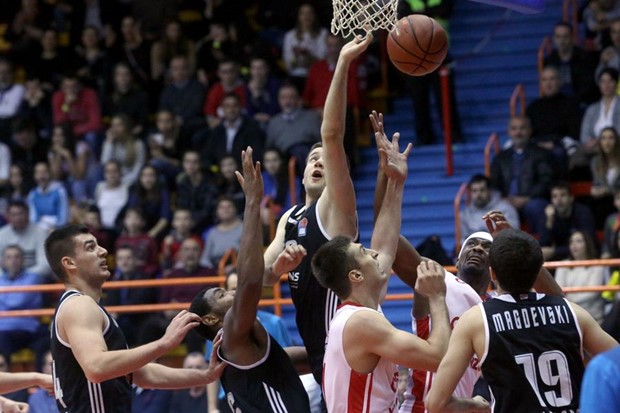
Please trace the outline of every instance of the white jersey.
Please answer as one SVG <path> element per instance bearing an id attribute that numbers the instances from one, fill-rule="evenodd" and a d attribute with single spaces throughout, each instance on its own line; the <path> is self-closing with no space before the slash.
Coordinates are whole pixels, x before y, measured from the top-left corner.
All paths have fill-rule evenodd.
<path id="1" fill-rule="evenodd" d="M 330 328 L 327 339 L 323 370 L 323 387 L 324 397 L 328 412 L 339 413 L 356 413 L 387 412 L 391 413 L 397 411 L 397 396 L 398 370 L 395 364 L 382 357 L 373 371 L 367 374 L 361 374 L 352 370 L 345 357 L 343 345 L 343 336 L 344 328 L 351 315 L 359 311 L 378 311 L 351 303 L 342 303 L 331 322 Z"/>
<path id="2" fill-rule="evenodd" d="M 446 291 L 446 300 L 451 329 L 466 310 L 483 301 L 473 288 L 450 272 L 445 271 Z M 407 380 L 407 386 L 404 396 L 404 401 L 400 408 L 398 413 L 425 413 L 424 400 L 430 389 L 435 373 L 425 371 L 411 370 Z M 474 356 L 463 376 L 459 382 L 453 394 L 457 397 L 471 397 L 476 382 L 480 376 L 478 359 Z M 430 317 L 425 317 L 417 320 L 413 318 L 412 327 L 413 333 L 426 340 L 430 333 Z"/>

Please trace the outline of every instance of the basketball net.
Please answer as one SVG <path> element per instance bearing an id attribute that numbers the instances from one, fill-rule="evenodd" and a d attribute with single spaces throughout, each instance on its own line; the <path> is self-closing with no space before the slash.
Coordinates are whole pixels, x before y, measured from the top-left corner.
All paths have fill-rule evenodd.
<path id="1" fill-rule="evenodd" d="M 398 0 L 332 0 L 333 8 L 333 17 L 331 25 L 331 32 L 335 35 L 339 33 L 346 38 L 352 35 L 363 35 L 364 38 L 371 32 L 380 29 L 384 29 L 389 32 L 394 28 L 397 22 L 397 6 Z"/>

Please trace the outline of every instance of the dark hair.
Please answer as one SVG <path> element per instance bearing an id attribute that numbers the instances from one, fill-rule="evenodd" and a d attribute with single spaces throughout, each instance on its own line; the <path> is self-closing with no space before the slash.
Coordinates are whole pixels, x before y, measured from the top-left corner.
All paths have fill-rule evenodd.
<path id="1" fill-rule="evenodd" d="M 310 148 L 308 152 L 308 155 L 305 161 L 306 161 L 306 165 L 308 162 L 311 152 L 317 148 L 322 148 L 322 142 L 315 142 Z"/>
<path id="2" fill-rule="evenodd" d="M 489 258 L 490 264 L 500 285 L 506 292 L 514 294 L 527 293 L 532 287 L 536 279 L 544 260 L 541 249 L 537 241 L 530 235 L 522 231 L 515 229 L 505 229 L 498 234 L 494 239 L 490 247 Z"/>
<path id="3" fill-rule="evenodd" d="M 358 262 L 349 252 L 349 247 L 352 242 L 351 238 L 344 236 L 337 236 L 320 247 L 313 257 L 311 262 L 312 270 L 319 283 L 324 287 L 332 290 L 342 299 L 346 298 L 351 292 L 351 287 L 348 278 L 349 271 L 359 268 Z"/>
<path id="4" fill-rule="evenodd" d="M 554 28 L 554 32 L 556 28 L 563 27 L 568 29 L 571 35 L 573 32 L 573 28 L 571 24 L 567 23 L 562 21 L 555 24 Z"/>
<path id="5" fill-rule="evenodd" d="M 27 212 L 29 211 L 29 207 L 27 203 L 24 201 L 20 199 L 14 199 L 10 200 L 7 207 L 7 212 L 10 208 L 15 207 L 20 208 L 26 211 Z"/>
<path id="6" fill-rule="evenodd" d="M 570 242 L 570 238 L 577 233 L 581 234 L 584 240 L 586 257 L 589 260 L 598 258 L 598 255 L 595 243 L 591 236 L 587 232 L 580 230 L 573 230 L 569 238 L 569 244 Z M 574 258 L 571 253 L 571 257 Z"/>
<path id="7" fill-rule="evenodd" d="M 472 184 L 477 183 L 484 182 L 488 188 L 492 187 L 491 186 L 491 182 L 489 178 L 486 175 L 482 174 L 474 174 L 470 179 L 468 183 L 468 187 L 471 187 Z"/>
<path id="8" fill-rule="evenodd" d="M 89 231 L 87 227 L 79 225 L 67 225 L 53 231 L 47 238 L 45 242 L 45 251 L 47 260 L 53 272 L 60 280 L 65 281 L 66 277 L 61 261 L 64 256 L 74 256 L 75 252 L 75 247 L 74 238 L 81 234 L 88 234 Z"/>
<path id="9" fill-rule="evenodd" d="M 201 317 L 211 313 L 212 309 L 206 298 L 206 292 L 214 288 L 220 288 L 218 287 L 207 287 L 203 289 L 193 298 L 188 311 L 196 314 Z M 193 330 L 197 333 L 202 337 L 208 340 L 212 341 L 215 337 L 217 333 L 216 328 L 211 326 L 201 323 Z"/>
<path id="10" fill-rule="evenodd" d="M 15 133 L 31 132 L 35 133 L 36 131 L 36 127 L 34 123 L 30 119 L 26 118 L 18 118 L 13 122 L 12 127 L 12 132 Z"/>
<path id="11" fill-rule="evenodd" d="M 241 101 L 241 100 L 238 94 L 234 92 L 229 92 L 225 93 L 221 100 L 222 103 L 225 99 L 231 98 L 235 99 L 240 105 Z"/>
<path id="12" fill-rule="evenodd" d="M 604 74 L 608 74 L 617 84 L 619 80 L 619 73 L 617 69 L 611 67 L 607 67 L 600 72 L 597 78 L 598 83 L 601 79 Z"/>
<path id="13" fill-rule="evenodd" d="M 117 253 L 121 250 L 129 250 L 135 258 L 136 254 L 135 249 L 131 244 L 122 244 L 118 246 L 115 251 L 115 255 Z"/>
<path id="14" fill-rule="evenodd" d="M 7 250 L 12 249 L 18 250 L 21 254 L 23 258 L 24 253 L 24 249 L 18 244 L 9 244 L 11 245 L 7 245 L 2 252 L 3 255 Z"/>
<path id="15" fill-rule="evenodd" d="M 570 185 L 568 182 L 564 181 L 558 181 L 551 184 L 550 193 L 555 189 L 565 190 L 570 196 L 572 194 L 571 190 Z"/>

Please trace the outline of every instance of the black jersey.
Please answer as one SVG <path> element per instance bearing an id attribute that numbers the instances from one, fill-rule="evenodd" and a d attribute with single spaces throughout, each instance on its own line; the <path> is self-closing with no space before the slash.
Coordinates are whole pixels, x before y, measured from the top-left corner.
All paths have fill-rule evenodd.
<path id="1" fill-rule="evenodd" d="M 481 360 L 481 370 L 490 388 L 492 411 L 502 413 L 574 413 L 578 411 L 580 385 L 584 370 L 581 332 L 573 310 L 565 299 L 541 294 L 530 293 L 510 295 L 505 294 L 480 304 L 485 315 L 486 343 L 485 353 Z"/>
<path id="2" fill-rule="evenodd" d="M 310 413 L 308 396 L 302 383 L 290 360 L 289 356 L 273 337 L 268 334 L 266 354 L 262 359 L 250 366 L 240 366 L 230 362 L 219 351 L 217 356 L 228 363 L 220 380 L 225 393 L 226 401 L 232 412 L 255 413 L 286 413 Z"/>
<path id="3" fill-rule="evenodd" d="M 66 413 L 131 413 L 131 383 L 127 377 L 120 377 L 99 383 L 93 383 L 88 380 L 68 344 L 62 341 L 58 336 L 56 328 L 56 315 L 66 300 L 81 293 L 77 291 L 68 291 L 63 294 L 57 307 L 51 327 L 51 349 L 53 361 L 53 375 L 55 395 L 59 411 Z M 107 326 L 103 333 L 108 350 L 127 349 L 127 344 L 122 331 L 116 322 L 103 307 L 98 306 L 107 318 Z"/>
<path id="4" fill-rule="evenodd" d="M 318 215 L 317 204 L 316 202 L 307 208 L 303 205 L 296 206 L 290 214 L 285 227 L 285 246 L 294 245 L 301 245 L 305 248 L 307 253 L 297 268 L 289 273 L 289 283 L 292 300 L 296 309 L 296 322 L 300 335 L 307 350 L 314 377 L 317 382 L 321 384 L 323 359 L 326 338 L 330 323 L 339 305 L 339 301 L 335 293 L 321 286 L 313 274 L 311 268 L 311 260 L 318 249 L 329 240 Z"/>

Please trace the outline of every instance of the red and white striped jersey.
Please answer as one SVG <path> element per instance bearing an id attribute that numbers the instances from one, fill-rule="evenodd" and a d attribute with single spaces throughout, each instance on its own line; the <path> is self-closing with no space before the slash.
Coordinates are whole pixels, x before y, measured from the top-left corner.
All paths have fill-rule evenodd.
<path id="1" fill-rule="evenodd" d="M 466 283 L 453 274 L 445 271 L 446 289 L 446 303 L 452 328 L 465 311 L 482 301 L 479 295 Z M 424 400 L 430 389 L 435 374 L 427 371 L 411 370 L 407 382 L 407 386 L 404 396 L 404 401 L 400 408 L 398 413 L 425 413 Z M 478 360 L 475 355 L 470 364 L 457 386 L 453 394 L 457 397 L 471 397 L 474 386 L 480 375 Z M 415 335 L 426 340 L 429 336 L 431 324 L 429 316 L 417 320 L 413 317 L 412 328 Z"/>
<path id="2" fill-rule="evenodd" d="M 342 303 L 332 320 L 327 339 L 323 370 L 323 391 L 328 412 L 343 413 L 395 412 L 397 408 L 397 396 L 398 370 L 396 365 L 387 359 L 381 358 L 373 371 L 367 374 L 362 374 L 354 372 L 346 360 L 343 345 L 343 335 L 345 326 L 351 315 L 359 311 L 377 311 L 360 305 L 349 303 Z"/>

